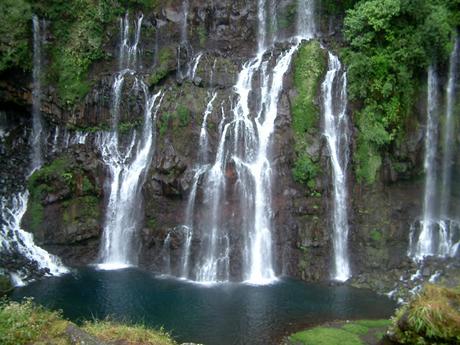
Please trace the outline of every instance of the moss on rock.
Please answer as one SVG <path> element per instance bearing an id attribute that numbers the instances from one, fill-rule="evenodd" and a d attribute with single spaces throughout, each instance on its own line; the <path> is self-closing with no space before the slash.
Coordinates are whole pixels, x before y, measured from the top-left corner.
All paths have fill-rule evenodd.
<path id="1" fill-rule="evenodd" d="M 173 48 L 168 46 L 161 48 L 158 54 L 158 63 L 153 72 L 149 77 L 148 80 L 149 85 L 152 87 L 157 84 L 165 78 L 170 72 L 175 70 L 176 66 L 175 52 L 174 52 Z"/>
<path id="2" fill-rule="evenodd" d="M 306 185 L 310 190 L 314 190 L 316 185 L 316 178 L 320 172 L 319 159 L 320 158 L 309 152 L 308 148 L 313 146 L 314 136 L 317 132 L 319 127 L 320 114 L 320 110 L 316 101 L 318 94 L 321 80 L 325 73 L 326 69 L 326 56 L 318 41 L 310 41 L 302 44 L 294 60 L 294 86 L 297 93 L 292 102 L 292 126 L 294 131 L 296 158 L 293 169 L 293 175 L 295 180 Z"/>

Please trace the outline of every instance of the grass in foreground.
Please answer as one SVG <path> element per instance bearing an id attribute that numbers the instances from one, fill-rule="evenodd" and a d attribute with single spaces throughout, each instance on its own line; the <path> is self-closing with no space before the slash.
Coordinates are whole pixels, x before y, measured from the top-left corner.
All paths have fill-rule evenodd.
<path id="1" fill-rule="evenodd" d="M 161 329 L 159 330 L 152 330 L 143 325 L 136 325 L 134 326 L 121 324 L 111 321 L 93 321 L 91 322 L 87 322 L 83 325 L 82 329 L 92 335 L 103 341 L 112 341 L 129 340 L 129 344 L 156 345 L 172 345 L 174 343 L 168 334 Z"/>
<path id="2" fill-rule="evenodd" d="M 361 345 L 373 343 L 377 343 L 383 336 L 385 332 L 383 331 L 392 323 L 388 320 L 357 320 L 359 321 L 347 322 L 340 322 L 332 324 L 329 326 L 323 326 L 299 332 L 294 334 L 289 338 L 292 344 L 313 345 Z"/>
<path id="3" fill-rule="evenodd" d="M 5 345 L 27 345 L 31 344 L 40 345 L 70 345 L 68 326 L 73 325 L 70 321 L 63 319 L 61 312 L 50 311 L 40 306 L 36 305 L 28 298 L 21 303 L 15 302 L 11 302 L 4 300 L 0 301 L 0 344 Z M 95 321 L 85 323 L 81 330 L 98 340 L 109 342 L 118 342 L 131 345 L 174 345 L 176 344 L 168 334 L 161 330 L 160 331 L 149 329 L 142 325 L 136 325 L 130 326 L 108 321 Z"/>

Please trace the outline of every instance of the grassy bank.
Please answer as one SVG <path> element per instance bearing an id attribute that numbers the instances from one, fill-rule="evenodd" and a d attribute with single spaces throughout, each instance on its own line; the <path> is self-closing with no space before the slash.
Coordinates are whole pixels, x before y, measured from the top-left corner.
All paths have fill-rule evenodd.
<path id="1" fill-rule="evenodd" d="M 347 321 L 331 323 L 318 327 L 296 333 L 289 337 L 291 344 L 308 345 L 353 345 L 376 344 L 383 338 L 388 327 L 392 322 L 389 320 L 360 320 L 348 322 Z"/>
<path id="2" fill-rule="evenodd" d="M 389 343 L 394 344 L 415 344 L 419 345 L 440 344 L 460 344 L 460 287 L 453 289 L 427 284 L 420 293 L 412 298 L 408 303 L 397 310 L 392 320 L 367 320 L 334 322 L 293 334 L 288 338 L 289 344 L 296 345 L 372 345 Z"/>
<path id="3" fill-rule="evenodd" d="M 59 312 L 47 310 L 29 300 L 20 303 L 3 300 L 0 304 L 0 345 L 18 345 L 35 344 L 60 345 L 89 344 L 94 345 L 110 343 L 116 343 L 134 345 L 175 345 L 176 343 L 170 336 L 162 330 L 155 330 L 149 329 L 142 325 L 126 325 L 108 321 L 98 321 L 86 322 L 80 327 L 65 319 Z"/>

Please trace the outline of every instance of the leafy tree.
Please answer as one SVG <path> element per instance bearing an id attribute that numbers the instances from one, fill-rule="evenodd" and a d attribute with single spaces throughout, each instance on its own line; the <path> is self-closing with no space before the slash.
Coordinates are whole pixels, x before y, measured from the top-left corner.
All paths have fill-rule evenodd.
<path id="1" fill-rule="evenodd" d="M 362 0 L 352 9 L 348 10 L 345 19 L 345 36 L 349 46 L 345 50 L 345 58 L 349 68 L 349 98 L 360 106 L 355 119 L 358 130 L 357 147 L 355 154 L 356 172 L 359 179 L 372 183 L 381 164 L 381 152 L 403 133 L 405 120 L 411 111 L 418 85 L 418 77 L 429 64 L 446 60 L 451 50 L 455 27 L 458 23 L 458 11 L 459 1 L 439 0 Z"/>
<path id="2" fill-rule="evenodd" d="M 18 67 L 26 70 L 30 68 L 31 64 L 31 55 L 29 41 L 32 14 L 30 5 L 25 0 L 2 0 L 0 3 L 0 72 L 4 71 L 10 68 Z"/>

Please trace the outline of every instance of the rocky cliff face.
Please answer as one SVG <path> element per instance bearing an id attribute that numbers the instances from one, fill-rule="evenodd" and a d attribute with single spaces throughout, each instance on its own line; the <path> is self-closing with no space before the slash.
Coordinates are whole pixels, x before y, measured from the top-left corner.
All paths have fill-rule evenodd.
<path id="1" fill-rule="evenodd" d="M 235 100 L 233 88 L 242 65 L 256 52 L 257 3 L 244 1 L 197 1 L 190 1 L 186 27 L 182 19 L 182 3 L 172 0 L 155 12 L 143 14 L 140 44 L 140 74 L 152 90 L 164 89 L 165 93 L 157 120 L 156 152 L 143 187 L 145 218 L 139 235 L 139 265 L 161 272 L 165 264 L 165 240 L 169 233 L 172 238 L 167 247 L 172 265 L 177 261 L 185 238 L 179 226 L 184 222 L 187 197 L 190 192 L 202 118 L 213 89 L 217 94 L 208 122 L 210 152 L 216 152 L 220 119 L 230 113 Z M 41 110 L 47 122 L 48 148 L 47 165 L 32 176 L 28 183 L 32 195 L 23 226 L 34 233 L 37 243 L 63 259 L 70 266 L 84 265 L 97 260 L 107 195 L 107 173 L 96 145 L 95 132 L 109 127 L 112 92 L 112 76 L 117 67 L 119 31 L 106 32 L 104 50 L 109 59 L 93 64 L 90 76 L 92 88 L 84 99 L 74 105 L 63 105 L 52 85 L 48 85 L 44 93 Z M 293 82 L 294 67 L 283 84 L 284 86 L 278 107 L 273 152 L 274 187 L 273 202 L 277 272 L 312 281 L 330 279 L 332 251 L 331 231 L 332 179 L 327 147 L 322 132 L 323 124 L 318 112 L 313 129 L 299 139 L 293 128 L 293 104 L 298 93 Z M 406 256 L 410 223 L 421 213 L 423 184 L 419 176 L 422 164 L 423 136 L 421 128 L 424 119 L 420 118 L 393 154 L 404 154 L 408 163 L 403 167 L 392 164 L 390 155 L 381 170 L 381 179 L 374 186 L 365 186 L 354 180 L 352 165 L 349 170 L 350 192 L 349 208 L 351 231 L 349 238 L 349 251 L 355 283 L 385 290 L 391 287 L 401 271 L 414 268 Z M 2 195 L 14 192 L 16 184 L 23 185 L 24 177 L 14 177 L 26 160 L 25 147 L 24 128 L 28 128 L 31 91 L 12 74 L 0 83 L 0 106 L 4 123 L 11 129 L 3 139 L 2 149 L 10 153 L 1 156 Z M 118 130 L 125 140 L 141 122 L 134 114 L 142 114 L 144 105 L 140 95 L 130 92 L 133 81 L 127 80 L 120 105 L 121 118 Z M 298 140 L 307 142 L 308 154 L 319 170 L 311 184 L 296 182 L 292 173 L 297 155 L 295 147 Z M 288 37 L 293 30 L 292 1 L 278 1 L 279 38 Z M 384 286 L 375 286 L 369 273 L 389 276 Z M 279 43 L 270 53 L 277 57 L 285 47 Z M 320 98 L 318 85 L 314 102 L 319 113 Z M 232 167 L 227 166 L 227 178 L 230 183 L 234 177 Z M 237 277 L 239 268 L 236 263 L 232 276 Z M 231 212 L 232 200 L 223 206 Z M 197 199 L 203 198 L 203 192 L 199 187 Z M 130 13 L 131 22 L 139 14 Z M 336 37 L 332 35 L 326 41 L 334 41 Z M 180 37 L 185 30 L 187 38 Z M 353 104 L 348 111 L 353 114 Z M 421 114 L 424 110 L 414 109 Z"/>

